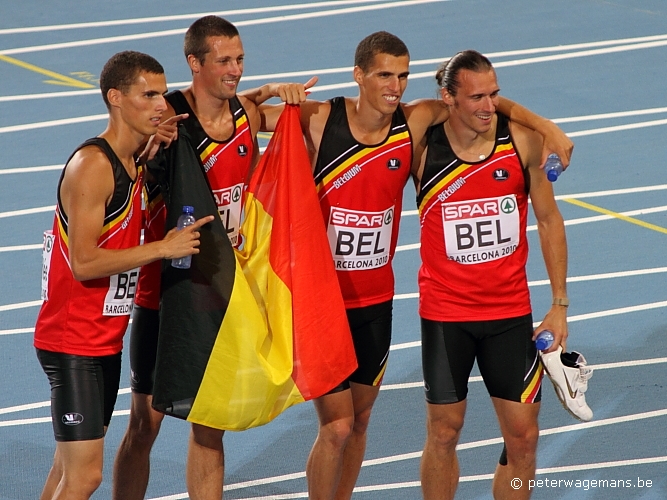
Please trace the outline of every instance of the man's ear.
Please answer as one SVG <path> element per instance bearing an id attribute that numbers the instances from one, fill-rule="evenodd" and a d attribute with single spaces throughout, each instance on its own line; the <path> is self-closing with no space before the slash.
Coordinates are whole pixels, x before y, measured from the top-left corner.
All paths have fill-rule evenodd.
<path id="1" fill-rule="evenodd" d="M 446 88 L 441 88 L 440 91 L 442 99 L 444 103 L 450 106 L 454 106 L 454 98 L 449 92 Z"/>
<path id="2" fill-rule="evenodd" d="M 353 77 L 356 83 L 360 85 L 364 82 L 363 81 L 364 72 L 359 66 L 355 66 L 353 70 Z"/>
<path id="3" fill-rule="evenodd" d="M 187 58 L 187 61 L 192 73 L 197 73 L 200 71 L 201 63 L 193 54 L 189 54 Z"/>
<path id="4" fill-rule="evenodd" d="M 120 101 L 122 97 L 122 92 L 119 90 L 114 88 L 110 88 L 107 92 L 107 99 L 110 105 L 114 107 L 120 107 Z"/>

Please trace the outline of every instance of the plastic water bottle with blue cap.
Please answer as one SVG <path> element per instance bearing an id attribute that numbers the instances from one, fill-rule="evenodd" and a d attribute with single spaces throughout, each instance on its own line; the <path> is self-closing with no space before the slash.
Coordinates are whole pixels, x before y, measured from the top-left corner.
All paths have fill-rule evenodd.
<path id="1" fill-rule="evenodd" d="M 548 349 L 552 346 L 554 341 L 554 337 L 552 332 L 548 330 L 542 330 L 538 335 L 535 340 L 535 344 L 536 348 L 540 351 L 544 351 Z"/>
<path id="2" fill-rule="evenodd" d="M 558 155 L 552 152 L 548 157 L 545 163 L 544 170 L 546 174 L 549 181 L 555 182 L 563 171 L 564 169 L 563 165 Z"/>
<path id="3" fill-rule="evenodd" d="M 177 229 L 180 230 L 186 227 L 195 223 L 194 210 L 193 206 L 183 206 L 182 215 L 178 218 L 177 225 Z M 172 259 L 172 266 L 176 268 L 183 269 L 189 269 L 191 265 L 192 255 L 188 255 L 183 257 L 179 258 Z"/>

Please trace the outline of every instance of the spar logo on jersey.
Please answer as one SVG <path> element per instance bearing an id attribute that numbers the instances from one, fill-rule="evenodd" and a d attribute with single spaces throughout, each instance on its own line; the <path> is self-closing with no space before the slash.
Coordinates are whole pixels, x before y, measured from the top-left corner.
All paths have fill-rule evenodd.
<path id="1" fill-rule="evenodd" d="M 84 420 L 83 415 L 75 412 L 69 412 L 71 413 L 64 413 L 61 419 L 64 425 L 73 426 L 81 424 Z"/>
<path id="2" fill-rule="evenodd" d="M 390 170 L 397 170 L 399 169 L 401 165 L 401 161 L 397 158 L 392 158 L 388 160 L 387 164 L 387 168 Z"/>
<path id="3" fill-rule="evenodd" d="M 493 170 L 493 176 L 494 180 L 499 181 L 504 181 L 508 179 L 509 177 L 509 172 L 504 169 L 501 168 Z"/>
<path id="4" fill-rule="evenodd" d="M 442 204 L 442 214 L 446 253 L 448 258 L 462 264 L 476 264 L 500 259 L 512 254 L 517 249 L 520 239 L 520 218 L 515 195 L 508 195 L 495 198 L 490 198 Z"/>
<path id="5" fill-rule="evenodd" d="M 347 270 L 372 269 L 386 265 L 389 261 L 389 254 L 394 216 L 394 206 L 379 212 L 361 211 L 332 207 L 328 223 L 327 233 L 335 264 L 337 270 Z"/>
<path id="6" fill-rule="evenodd" d="M 248 151 L 248 147 L 244 144 L 240 144 L 237 149 L 238 154 L 240 157 L 244 157 L 247 155 Z"/>

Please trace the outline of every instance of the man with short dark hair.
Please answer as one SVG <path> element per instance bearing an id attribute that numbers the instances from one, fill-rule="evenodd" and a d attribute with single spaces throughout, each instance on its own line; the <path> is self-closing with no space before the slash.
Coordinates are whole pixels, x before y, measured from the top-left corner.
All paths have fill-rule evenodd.
<path id="1" fill-rule="evenodd" d="M 427 437 L 421 464 L 421 483 L 425 500 L 453 499 L 458 484 L 459 474 L 456 447 L 465 418 L 468 377 L 476 360 L 495 409 L 507 452 L 507 466 L 498 465 L 493 484 L 494 499 L 525 499 L 531 496 L 526 484 L 534 478 L 543 369 L 533 340 L 542 329 L 553 332 L 554 342 L 548 353 L 565 346 L 567 335 L 566 309 L 568 304 L 566 289 L 567 249 L 563 220 L 554 198 L 552 186 L 541 167 L 544 138 L 498 110 L 499 92 L 496 74 L 490 61 L 477 51 L 461 51 L 441 67 L 436 76 L 444 104 L 450 109 L 448 122 L 430 127 L 416 152 L 415 161 L 421 232 L 422 265 L 419 274 L 420 313 L 422 329 L 422 355 L 427 408 Z M 529 197 L 535 214 L 542 252 L 552 289 L 553 306 L 534 331 L 526 271 L 528 251 L 526 228 Z"/>
<path id="2" fill-rule="evenodd" d="M 353 76 L 360 89 L 357 97 L 338 97 L 326 102 L 308 101 L 301 103 L 302 128 L 311 157 L 315 180 L 352 332 L 359 368 L 345 383 L 314 402 L 319 418 L 319 432 L 307 463 L 309 498 L 314 499 L 350 499 L 362 464 L 370 415 L 385 371 L 390 347 L 394 277 L 391 265 L 396 246 L 404 187 L 411 173 L 413 150 L 421 141 L 429 127 L 447 119 L 450 110 L 439 101 L 427 99 L 404 103 L 400 102 L 407 85 L 409 72 L 409 53 L 404 43 L 395 35 L 382 31 L 370 35 L 360 42 L 356 50 Z M 572 143 L 556 126 L 506 99 L 501 106 L 516 119 L 548 134 L 549 147 L 568 159 Z M 264 105 L 260 107 L 262 114 L 262 130 L 272 131 L 282 107 Z"/>
<path id="3" fill-rule="evenodd" d="M 203 165 L 220 214 L 232 244 L 236 247 L 241 218 L 242 196 L 250 172 L 259 157 L 256 135 L 260 125 L 260 117 L 254 102 L 236 93 L 243 70 L 245 56 L 239 32 L 233 24 L 222 18 L 211 15 L 198 19 L 187 30 L 184 43 L 184 54 L 192 74 L 192 84 L 181 91 L 174 91 L 166 95 L 167 105 L 163 118 L 168 118 L 147 148 L 153 155 L 160 143 L 168 145 L 177 138 L 177 123 L 181 121 L 197 146 L 196 153 Z M 128 428 L 119 448 L 114 468 L 113 497 L 118 500 L 143 499 L 148 484 L 150 451 L 159 431 L 164 415 L 151 408 L 159 324 L 160 266 L 153 264 L 143 268 L 138 287 L 130 344 L 132 379 L 132 401 Z M 224 471 L 223 431 L 192 423 L 186 470 L 187 487 L 191 500 L 222 498 Z M 149 216 L 145 241 L 151 241 L 165 232 L 165 208 L 158 186 L 149 185 Z M 263 87 L 261 98 L 278 97 L 287 102 L 298 102 L 305 99 L 304 84 L 273 84 Z M 315 79 L 305 85 L 314 84 Z"/>
<path id="4" fill-rule="evenodd" d="M 198 253 L 199 235 L 198 228 L 213 218 L 205 217 L 183 231 L 170 231 L 163 239 L 140 246 L 143 168 L 135 164 L 135 155 L 148 136 L 155 133 L 166 109 L 164 97 L 166 83 L 162 66 L 149 55 L 129 51 L 116 54 L 104 66 L 100 81 L 104 101 L 109 111 L 109 122 L 104 132 L 80 145 L 66 163 L 58 185 L 58 199 L 52 234 L 46 236 L 44 260 L 48 274 L 41 293 L 45 300 L 37 318 L 34 341 L 38 358 L 51 383 L 51 410 L 56 446 L 53 464 L 40 499 L 88 499 L 102 482 L 103 439 L 111 418 L 119 385 L 122 342 L 131 311 L 139 267 L 154 261 L 181 257 Z"/>

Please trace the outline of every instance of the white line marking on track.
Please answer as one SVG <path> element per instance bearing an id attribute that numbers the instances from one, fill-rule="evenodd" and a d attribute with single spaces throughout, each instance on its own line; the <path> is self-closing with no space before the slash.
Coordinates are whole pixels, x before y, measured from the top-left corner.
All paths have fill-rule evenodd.
<path id="1" fill-rule="evenodd" d="M 599 364 L 589 366 L 595 370 L 600 370 L 644 366 L 667 363 L 667 357 L 661 358 L 654 358 L 624 361 Z M 0 408 L 0 414 L 5 414 L 31 410 L 50 406 L 50 400 L 39 402 Z M 381 390 L 395 390 L 402 389 L 419 388 L 423 387 L 423 381 L 394 384 L 385 384 L 381 386 Z M 414 347 L 420 346 L 421 342 L 412 342 L 410 343 L 394 345 L 391 350 L 403 349 L 403 346 Z M 131 388 L 120 388 L 117 395 L 131 394 Z M 481 376 L 470 376 L 469 382 L 474 383 L 483 381 Z M 13 420 L 10 422 L 20 422 L 23 420 Z M 130 410 L 118 410 L 124 412 Z M 30 424 L 35 422 L 26 422 Z M 129 413 L 121 413 L 125 415 Z"/>
<path id="2" fill-rule="evenodd" d="M 595 215 L 597 216 L 592 216 L 573 219 L 569 219 L 564 221 L 565 226 L 570 226 L 588 223 L 597 222 L 608 220 L 618 220 L 618 218 L 610 215 Z M 623 212 L 619 214 L 631 217 L 656 213 L 667 211 L 667 205 L 663 206 L 653 207 Z M 396 252 L 420 249 L 421 243 L 412 243 L 414 244 L 397 245 Z M 537 231 L 537 225 L 527 225 L 527 231 Z M 561 199 L 568 198 L 577 198 L 574 196 L 562 196 Z M 402 212 L 402 215 L 412 215 L 412 213 L 408 213 Z"/>
<path id="3" fill-rule="evenodd" d="M 39 300 L 35 301 L 31 301 L 11 304 L 9 304 L 0 306 L 0 312 L 5 311 L 20 309 L 32 307 L 41 306 L 43 300 Z"/>
<path id="4" fill-rule="evenodd" d="M 41 244 L 30 244 L 26 245 L 10 246 L 4 247 L 0 247 L 0 253 L 5 252 L 21 251 L 26 250 L 31 250 L 42 249 L 43 245 Z"/>
<path id="5" fill-rule="evenodd" d="M 308 19 L 355 13 L 401 7 L 408 7 L 417 5 L 444 2 L 450 0 L 403 0 L 395 2 L 388 2 L 371 5 L 325 10 L 308 13 L 285 15 L 240 21 L 234 23 L 236 27 L 249 26 Z M 10 55 L 40 52 L 78 47 L 84 47 L 105 44 L 178 35 L 184 34 L 188 28 L 175 29 L 116 36 L 98 38 L 42 45 L 0 50 L 0 54 Z"/>
<path id="6" fill-rule="evenodd" d="M 619 368 L 645 366 L 657 364 L 667 363 L 667 357 L 657 358 L 608 363 L 593 365 L 587 365 L 592 369 L 596 370 L 614 369 Z M 423 387 L 423 381 L 413 382 L 391 384 L 385 384 L 381 385 L 380 390 L 396 390 L 418 388 Z M 421 342 L 410 342 L 402 344 L 398 344 L 391 346 L 390 350 L 395 350 L 420 346 Z M 484 381 L 481 376 L 472 376 L 467 380 L 471 383 Z"/>
<path id="7" fill-rule="evenodd" d="M 16 168 L 0 169 L 0 175 L 1 175 L 38 172 L 54 170 L 62 170 L 65 165 L 52 165 L 42 166 L 28 167 Z"/>
<path id="8" fill-rule="evenodd" d="M 17 216 L 27 215 L 52 211 L 55 211 L 55 204 L 50 206 L 46 206 L 27 209 L 15 210 L 14 211 L 2 212 L 0 214 L 0 218 L 5 218 Z"/>
<path id="9" fill-rule="evenodd" d="M 0 408 L 0 414 L 4 414 L 17 412 L 30 410 L 50 406 L 50 400 L 20 405 L 2 408 Z M 128 394 L 132 392 L 130 388 L 122 388 L 118 390 L 118 395 Z"/>
<path id="10" fill-rule="evenodd" d="M 661 417 L 667 415 L 667 409 L 634 414 L 573 425 L 541 430 L 540 436 L 571 432 L 594 427 L 598 427 L 651 418 Z M 659 456 L 637 459 L 630 459 L 618 461 L 586 464 L 578 464 L 537 469 L 538 474 L 569 472 L 590 469 L 599 469 L 655 463 L 667 462 L 667 456 Z M 254 481 L 248 481 L 224 486 L 225 491 L 282 482 L 305 477 L 305 472 L 269 477 Z M 422 456 L 422 451 L 415 452 L 363 461 L 362 467 L 378 465 L 400 461 L 418 459 Z M 355 492 L 384 490 L 420 486 L 419 481 L 356 487 Z M 457 446 L 457 450 L 464 450 L 500 444 L 504 441 L 501 437 L 461 444 Z M 295 493 L 246 498 L 243 500 L 278 500 L 296 498 L 307 498 L 307 492 Z M 492 479 L 493 473 L 484 475 L 466 476 L 462 477 L 459 481 L 466 482 Z M 177 494 L 169 496 L 157 497 L 150 500 L 174 500 L 187 498 L 187 494 Z"/>
<path id="11" fill-rule="evenodd" d="M 245 15 L 272 12 L 277 12 L 310 8 L 329 7 L 344 5 L 350 5 L 379 2 L 384 0 L 333 0 L 324 2 L 315 2 L 277 6 L 254 8 L 240 9 L 212 12 L 138 18 L 64 24 L 15 28 L 0 29 L 0 35 L 52 31 L 80 29 L 99 27 L 119 26 L 150 23 L 197 19 L 209 15 L 215 15 L 221 17 L 225 17 L 237 15 Z"/>

